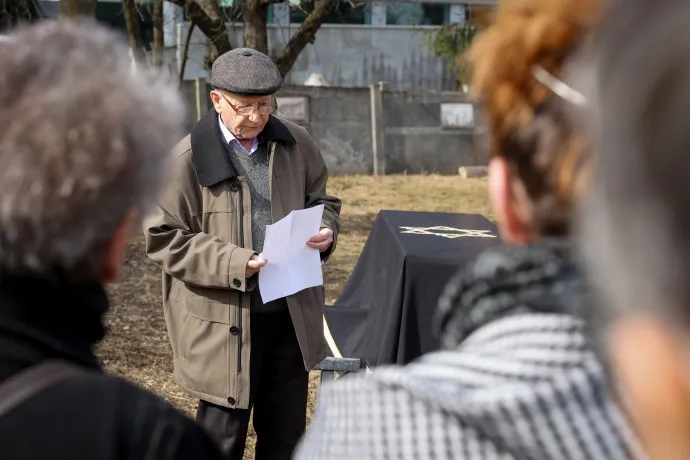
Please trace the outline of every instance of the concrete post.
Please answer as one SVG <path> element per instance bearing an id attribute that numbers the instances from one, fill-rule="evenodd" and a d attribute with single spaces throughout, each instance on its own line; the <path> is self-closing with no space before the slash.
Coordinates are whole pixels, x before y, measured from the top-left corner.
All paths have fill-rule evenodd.
<path id="1" fill-rule="evenodd" d="M 372 162 L 374 175 L 385 175 L 386 158 L 385 139 L 385 121 L 383 111 L 382 91 L 387 91 L 388 87 L 386 82 L 380 82 L 370 86 L 371 112 L 371 121 L 372 151 L 373 155 Z"/>
<path id="2" fill-rule="evenodd" d="M 209 108 L 207 100 L 208 100 L 208 95 L 206 89 L 206 79 L 199 77 L 194 80 L 195 108 L 196 112 L 197 120 L 199 120 L 205 115 Z"/>

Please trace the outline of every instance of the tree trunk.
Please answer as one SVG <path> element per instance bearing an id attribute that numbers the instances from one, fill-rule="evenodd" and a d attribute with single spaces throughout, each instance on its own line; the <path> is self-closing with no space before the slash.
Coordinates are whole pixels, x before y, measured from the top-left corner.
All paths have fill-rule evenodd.
<path id="1" fill-rule="evenodd" d="M 159 68 L 162 64 L 163 60 L 164 42 L 163 17 L 163 0 L 154 0 L 152 16 L 153 30 L 153 44 L 152 49 L 151 64 L 153 68 Z"/>
<path id="2" fill-rule="evenodd" d="M 122 0 L 123 12 L 127 29 L 130 47 L 132 51 L 135 60 L 138 65 L 145 64 L 145 56 L 144 47 L 137 12 L 137 7 L 134 0 Z"/>
<path id="3" fill-rule="evenodd" d="M 179 69 L 179 86 L 181 89 L 184 79 L 184 75 L 186 67 L 187 62 L 189 57 L 189 50 L 191 39 L 195 25 L 193 21 L 191 21 L 189 26 L 187 32 L 184 44 L 182 58 Z"/>
<path id="4" fill-rule="evenodd" d="M 58 11 L 59 17 L 65 17 L 72 18 L 78 16 L 88 16 L 95 17 L 96 8 L 97 4 L 97 0 L 59 0 Z"/>
<path id="5" fill-rule="evenodd" d="M 5 33 L 18 25 L 24 23 L 30 23 L 40 20 L 44 15 L 41 8 L 36 0 L 4 0 L 2 4 L 2 8 L 0 12 L 0 33 Z"/>
<path id="6" fill-rule="evenodd" d="M 276 64 L 280 72 L 283 77 L 290 71 L 300 54 L 308 43 L 314 43 L 315 35 L 325 20 L 337 7 L 339 0 L 315 0 L 314 10 L 306 18 L 296 33 L 289 41 L 285 47 L 281 56 L 276 60 Z"/>
<path id="7" fill-rule="evenodd" d="M 262 0 L 244 0 L 243 19 L 244 27 L 243 31 L 244 41 L 244 46 L 253 49 L 268 55 L 267 20 L 269 3 Z"/>
<path id="8" fill-rule="evenodd" d="M 190 20 L 202 31 L 209 41 L 209 53 L 206 58 L 205 64 L 208 69 L 219 56 L 232 49 L 229 39 L 228 29 L 222 16 L 217 1 L 213 0 L 168 0 L 175 4 L 184 8 Z"/>

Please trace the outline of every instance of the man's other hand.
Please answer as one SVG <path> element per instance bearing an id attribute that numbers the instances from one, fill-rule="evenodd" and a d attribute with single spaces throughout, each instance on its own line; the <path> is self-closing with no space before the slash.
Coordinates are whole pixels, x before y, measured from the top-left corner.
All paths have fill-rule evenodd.
<path id="1" fill-rule="evenodd" d="M 317 249 L 321 252 L 325 251 L 330 247 L 333 242 L 333 231 L 329 228 L 325 227 L 321 227 L 320 232 L 316 235 L 311 238 L 306 243 L 309 247 Z"/>
<path id="2" fill-rule="evenodd" d="M 250 259 L 247 264 L 245 275 L 246 278 L 250 278 L 260 270 L 264 266 L 268 263 L 268 260 L 261 258 L 261 255 L 254 254 Z"/>

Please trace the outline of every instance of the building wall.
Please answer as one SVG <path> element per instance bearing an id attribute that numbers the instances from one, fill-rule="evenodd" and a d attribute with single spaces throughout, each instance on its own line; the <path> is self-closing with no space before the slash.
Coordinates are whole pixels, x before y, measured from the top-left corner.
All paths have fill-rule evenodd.
<path id="1" fill-rule="evenodd" d="M 477 128 L 444 128 L 441 118 L 441 104 L 446 103 L 467 103 L 467 97 L 461 93 L 445 92 L 383 92 L 383 110 L 385 125 L 386 173 L 405 173 L 435 172 L 443 174 L 457 174 L 459 166 L 485 165 L 488 161 L 486 154 L 479 146 L 480 137 Z"/>
<path id="2" fill-rule="evenodd" d="M 330 85 L 340 87 L 364 87 L 379 81 L 387 81 L 391 91 L 454 90 L 456 82 L 445 61 L 436 56 L 426 43 L 437 28 L 432 27 L 352 25 L 324 24 L 317 34 L 315 42 L 304 49 L 285 81 L 289 85 L 302 85 L 312 73 L 322 74 Z M 199 30 L 193 32 L 185 73 L 185 80 L 208 76 L 203 64 L 206 51 L 205 38 Z M 279 26 L 271 24 L 269 28 L 269 54 L 279 54 L 291 36 L 298 28 L 298 24 Z M 236 47 L 242 44 L 241 24 L 232 27 L 230 34 L 231 44 Z M 186 35 L 188 23 L 181 23 L 178 29 L 178 59 L 182 54 L 181 46 Z"/>
<path id="3" fill-rule="evenodd" d="M 276 95 L 279 107 L 277 115 L 290 120 L 305 128 L 317 144 L 331 173 L 335 175 L 354 174 L 371 174 L 374 170 L 374 138 L 383 139 L 377 150 L 379 170 L 387 174 L 420 173 L 457 174 L 460 166 L 487 165 L 488 153 L 484 144 L 483 126 L 477 115 L 472 126 L 450 127 L 442 121 L 441 106 L 446 103 L 472 106 L 464 94 L 452 92 L 381 92 L 380 102 L 372 102 L 372 88 L 311 87 L 286 85 Z M 211 89 L 204 79 L 183 82 L 182 92 L 188 103 L 188 129 L 211 108 L 209 93 Z M 380 118 L 373 124 L 372 111 L 374 106 L 380 107 Z"/>
<path id="4" fill-rule="evenodd" d="M 308 130 L 318 145 L 330 172 L 338 174 L 366 174 L 373 170 L 372 153 L 371 105 L 369 89 L 355 88 L 336 88 L 293 86 L 286 86 L 276 95 L 279 99 L 283 97 L 305 97 L 307 101 L 306 117 L 294 118 L 284 111 L 279 114 L 299 124 Z"/>

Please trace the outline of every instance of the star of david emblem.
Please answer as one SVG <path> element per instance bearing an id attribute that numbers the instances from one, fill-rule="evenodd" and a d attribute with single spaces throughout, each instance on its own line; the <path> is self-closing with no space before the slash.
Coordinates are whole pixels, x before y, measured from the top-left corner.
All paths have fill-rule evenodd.
<path id="1" fill-rule="evenodd" d="M 444 226 L 422 227 L 409 227 L 401 226 L 401 234 L 432 235 L 452 239 L 465 237 L 488 238 L 496 238 L 496 236 L 491 234 L 489 230 L 460 229 Z"/>

